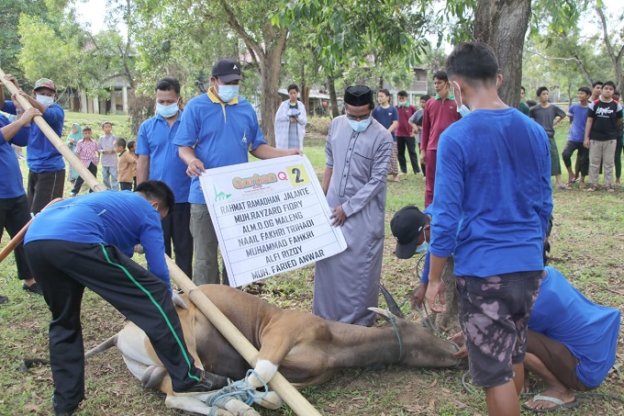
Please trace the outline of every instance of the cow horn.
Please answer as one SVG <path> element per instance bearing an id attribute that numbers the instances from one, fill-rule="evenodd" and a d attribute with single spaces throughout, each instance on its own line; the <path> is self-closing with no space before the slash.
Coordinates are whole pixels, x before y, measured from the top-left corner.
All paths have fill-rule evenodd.
<path id="1" fill-rule="evenodd" d="M 400 308 L 391 293 L 386 289 L 384 285 L 380 283 L 380 290 L 387 304 L 388 308 L 392 314 L 400 318 L 404 318 L 406 316 L 402 312 Z"/>
<path id="2" fill-rule="evenodd" d="M 385 319 L 390 323 L 392 319 L 396 319 L 397 317 L 390 311 L 389 310 L 375 307 L 370 307 L 367 309 L 379 315 Z"/>

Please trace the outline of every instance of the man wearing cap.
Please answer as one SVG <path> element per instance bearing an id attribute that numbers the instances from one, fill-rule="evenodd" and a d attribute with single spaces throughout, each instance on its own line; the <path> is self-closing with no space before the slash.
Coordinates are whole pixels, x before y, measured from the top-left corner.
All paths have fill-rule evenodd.
<path id="1" fill-rule="evenodd" d="M 217 257 L 218 241 L 199 182 L 199 176 L 207 169 L 248 162 L 248 151 L 260 159 L 265 159 L 298 154 L 300 149 L 277 149 L 268 145 L 259 126 L 256 113 L 251 105 L 239 95 L 239 83 L 242 78 L 240 64 L 234 61 L 225 59 L 217 62 L 212 68 L 211 85 L 207 93 L 193 98 L 187 104 L 180 120 L 180 125 L 173 141 L 178 147 L 179 156 L 187 166 L 186 173 L 192 177 L 189 199 L 191 206 L 190 228 L 193 239 L 193 249 L 195 256 L 193 279 L 196 284 L 220 283 Z M 227 277 L 224 272 L 223 283 L 228 284 Z"/>
<path id="2" fill-rule="evenodd" d="M 326 145 L 326 167 L 322 185 L 330 207 L 333 211 L 333 225 L 341 227 L 348 246 L 344 252 L 316 263 L 315 271 L 313 313 L 326 319 L 368 326 L 373 325 L 374 315 L 368 308 L 377 306 L 384 240 L 384 217 L 386 194 L 386 181 L 392 149 L 392 137 L 386 128 L 370 116 L 374 107 L 372 91 L 367 86 L 358 85 L 346 88 L 344 99 L 346 114 L 335 118 L 331 124 Z"/>
<path id="3" fill-rule="evenodd" d="M 32 124 L 28 141 L 27 162 L 29 170 L 27 196 L 30 212 L 36 214 L 53 199 L 62 197 L 63 193 L 65 174 L 65 165 L 61 155 L 47 138 L 43 132 L 37 125 Z M 36 81 L 33 91 L 34 98 L 22 91 L 19 93 L 35 108 L 41 112 L 44 119 L 60 138 L 62 134 L 64 119 L 64 111 L 59 105 L 55 103 L 56 89 L 54 82 L 46 78 L 42 78 Z"/>
<path id="4" fill-rule="evenodd" d="M 188 201 L 191 179 L 186 173 L 186 166 L 178 155 L 178 147 L 172 143 L 180 124 L 181 112 L 179 105 L 181 88 L 178 79 L 167 77 L 158 81 L 155 88 L 156 112 L 155 116 L 142 123 L 139 129 L 137 140 L 137 185 L 148 180 L 162 180 L 174 191 L 175 207 L 162 222 L 165 242 L 165 252 L 171 257 L 171 243 L 173 243 L 176 263 L 184 272 L 187 276 L 192 277 L 193 240 L 190 231 L 190 205 Z"/>

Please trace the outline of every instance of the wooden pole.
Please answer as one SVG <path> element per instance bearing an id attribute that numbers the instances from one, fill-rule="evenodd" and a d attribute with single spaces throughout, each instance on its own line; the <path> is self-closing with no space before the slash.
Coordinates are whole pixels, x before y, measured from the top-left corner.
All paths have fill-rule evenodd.
<path id="1" fill-rule="evenodd" d="M 255 366 L 258 351 L 228 319 L 196 286 L 173 261 L 169 256 L 165 255 L 171 277 L 178 286 L 189 295 L 190 299 L 219 331 L 252 367 Z M 68 162 L 94 191 L 103 191 L 108 189 L 98 182 L 96 178 L 82 163 L 72 151 L 65 145 L 42 117 L 38 116 L 33 120 L 59 152 L 66 158 Z M 292 408 L 297 415 L 308 416 L 321 415 L 278 371 L 268 385 Z M 5 74 L 0 68 L 0 80 L 9 90 L 13 94 L 17 95 L 17 99 L 24 109 L 31 108 L 30 103 L 18 94 L 17 86 L 5 79 Z M 28 227 L 24 227 L 20 232 L 24 232 L 21 237 L 12 239 L 17 240 L 15 246 L 20 242 Z M 5 256 L 10 253 L 12 249 L 6 252 Z"/>

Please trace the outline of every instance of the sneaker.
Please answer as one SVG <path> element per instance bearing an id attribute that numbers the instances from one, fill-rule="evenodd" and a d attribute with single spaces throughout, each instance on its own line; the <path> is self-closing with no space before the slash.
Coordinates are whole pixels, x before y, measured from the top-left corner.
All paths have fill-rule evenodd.
<path id="1" fill-rule="evenodd" d="M 43 292 L 40 285 L 36 282 L 29 286 L 28 285 L 24 283 L 22 287 L 23 289 L 24 290 L 35 294 L 42 295 L 43 295 Z"/>
<path id="2" fill-rule="evenodd" d="M 227 385 L 229 380 L 225 377 L 211 373 L 206 371 L 201 370 L 201 380 L 195 384 L 181 390 L 174 390 L 174 395 L 187 395 L 211 391 L 219 389 Z"/>

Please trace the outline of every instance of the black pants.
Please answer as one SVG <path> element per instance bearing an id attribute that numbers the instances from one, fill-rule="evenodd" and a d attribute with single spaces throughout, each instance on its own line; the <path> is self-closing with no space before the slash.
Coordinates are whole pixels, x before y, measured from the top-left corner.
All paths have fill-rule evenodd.
<path id="1" fill-rule="evenodd" d="M 25 195 L 14 198 L 0 199 L 0 239 L 5 228 L 12 239 L 30 219 L 28 203 Z M 20 280 L 29 279 L 33 277 L 25 257 L 23 243 L 21 243 L 15 248 L 14 253 L 17 269 L 17 275 Z"/>
<path id="2" fill-rule="evenodd" d="M 25 247 L 27 257 L 41 287 L 52 315 L 49 331 L 50 359 L 54 383 L 54 404 L 56 412 L 72 410 L 84 397 L 84 350 L 82 338 L 80 316 L 81 300 L 86 286 L 106 300 L 147 334 L 159 358 L 171 376 L 174 390 L 184 389 L 195 384 L 201 375 L 185 345 L 180 322 L 165 283 L 121 253 L 116 247 L 99 244 L 83 244 L 54 240 L 29 242 Z"/>
<path id="3" fill-rule="evenodd" d="M 175 261 L 178 266 L 189 278 L 192 278 L 193 240 L 190 230 L 190 203 L 176 203 L 174 209 L 162 221 L 162 226 L 163 230 L 166 254 L 171 257 L 171 244 L 172 242 L 175 255 Z"/>
<path id="4" fill-rule="evenodd" d="M 30 212 L 36 214 L 42 210 L 49 202 L 56 198 L 61 198 L 63 194 L 65 174 L 66 174 L 65 169 L 53 172 L 38 173 L 31 171 L 29 173 L 27 194 L 29 209 Z"/>
<path id="5" fill-rule="evenodd" d="M 407 146 L 408 155 L 409 155 L 411 165 L 414 173 L 419 173 L 420 171 L 418 159 L 418 156 L 416 152 L 415 137 L 409 137 L 397 136 L 397 149 L 398 153 L 397 156 L 401 172 L 403 173 L 407 173 L 407 167 L 406 163 L 405 150 Z"/>
<path id="6" fill-rule="evenodd" d="M 74 184 L 74 186 L 72 190 L 72 194 L 76 195 L 79 193 L 82 186 L 85 180 L 81 177 L 79 175 Z M 90 163 L 90 164 L 87 169 L 95 176 L 97 175 L 97 165 Z M 93 192 L 91 189 L 89 192 Z"/>
<path id="7" fill-rule="evenodd" d="M 119 182 L 120 189 L 121 191 L 128 190 L 132 191 L 133 189 L 133 183 L 131 182 Z"/>
<path id="8" fill-rule="evenodd" d="M 567 168 L 572 166 L 571 158 L 575 150 L 577 152 L 577 157 L 575 167 L 575 172 L 580 172 L 582 176 L 587 176 L 589 167 L 589 150 L 583 146 L 582 142 L 567 141 L 566 146 L 562 153 L 564 164 Z"/>

